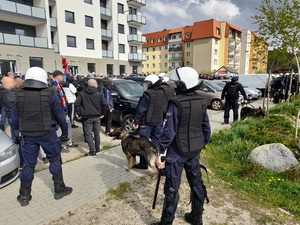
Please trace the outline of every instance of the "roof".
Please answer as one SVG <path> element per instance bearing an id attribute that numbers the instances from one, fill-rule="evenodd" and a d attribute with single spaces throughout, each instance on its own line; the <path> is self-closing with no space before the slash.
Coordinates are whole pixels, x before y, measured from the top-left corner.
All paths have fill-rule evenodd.
<path id="1" fill-rule="evenodd" d="M 210 20 L 195 22 L 192 27 L 192 40 L 208 38 L 212 38 L 213 37 L 221 39 L 221 35 L 219 34 L 217 34 L 217 29 L 218 27 L 221 31 L 221 23 L 213 19 L 212 19 Z"/>
<path id="2" fill-rule="evenodd" d="M 143 48 L 146 47 L 152 47 L 159 46 L 163 46 L 168 44 L 168 41 L 164 41 L 164 37 L 167 36 L 168 36 L 170 30 L 162 30 L 164 31 L 160 31 L 152 33 L 145 34 L 142 36 L 145 36 L 147 40 L 147 43 L 145 44 L 143 44 Z M 153 39 L 155 39 L 154 43 L 151 43 L 151 39 L 155 38 Z M 158 42 L 158 38 L 161 38 L 161 42 Z"/>
<path id="3" fill-rule="evenodd" d="M 229 27 L 234 29 L 235 30 L 242 32 L 241 31 L 239 27 L 238 29 L 238 27 L 231 24 L 227 22 L 226 22 Z"/>
<path id="4" fill-rule="evenodd" d="M 224 69 L 230 73 L 238 74 L 238 72 L 231 67 L 224 66 L 220 67 L 217 71 L 214 72 L 216 73 L 221 70 Z"/>

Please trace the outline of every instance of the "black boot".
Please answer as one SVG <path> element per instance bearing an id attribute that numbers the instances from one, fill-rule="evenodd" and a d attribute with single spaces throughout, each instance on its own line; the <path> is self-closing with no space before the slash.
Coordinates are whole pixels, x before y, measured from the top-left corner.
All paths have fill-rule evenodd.
<path id="1" fill-rule="evenodd" d="M 19 192 L 19 196 L 18 194 L 17 199 L 20 203 L 21 207 L 29 205 L 29 201 L 33 198 L 32 197 L 30 193 L 31 193 L 31 188 L 29 187 L 25 187 L 27 186 L 21 183 L 21 186 Z"/>
<path id="2" fill-rule="evenodd" d="M 144 156 L 140 156 L 140 160 L 139 164 L 134 165 L 133 168 L 140 169 L 142 169 L 147 170 L 148 168 L 148 164 Z"/>
<path id="3" fill-rule="evenodd" d="M 170 222 L 157 222 L 155 223 L 150 224 L 152 225 L 171 225 L 174 223 Z"/>
<path id="4" fill-rule="evenodd" d="M 187 213 L 186 212 L 185 217 L 186 222 L 187 222 L 193 225 L 203 225 L 202 216 L 202 214 L 198 215 L 194 215 L 191 213 Z"/>
<path id="5" fill-rule="evenodd" d="M 54 192 L 55 190 L 54 199 L 56 199 L 57 200 L 63 198 L 63 197 L 71 194 L 73 190 L 71 187 L 69 187 L 65 186 L 65 182 L 64 184 L 62 173 L 55 177 L 53 177 L 54 185 Z"/>

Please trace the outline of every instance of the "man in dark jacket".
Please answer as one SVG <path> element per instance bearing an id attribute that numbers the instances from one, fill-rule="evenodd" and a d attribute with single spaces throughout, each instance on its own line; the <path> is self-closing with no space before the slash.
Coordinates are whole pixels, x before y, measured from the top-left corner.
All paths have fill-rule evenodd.
<path id="1" fill-rule="evenodd" d="M 199 89 L 198 75 L 197 71 L 189 67 L 182 67 L 170 72 L 170 80 L 175 81 L 177 88 L 177 95 L 170 99 L 162 134 L 159 140 L 159 155 L 156 162 L 159 169 L 164 169 L 164 173 L 166 177 L 164 188 L 165 197 L 162 212 L 161 221 L 152 225 L 172 225 L 175 217 L 175 214 L 179 200 L 179 190 L 183 169 L 185 169 L 186 174 L 191 190 L 191 205 L 192 209 L 190 213 L 185 213 L 185 220 L 189 223 L 195 225 L 203 225 L 202 217 L 204 201 L 207 197 L 206 190 L 201 177 L 200 164 L 200 152 L 209 141 L 211 132 L 209 120 L 207 113 L 207 107 L 205 103 L 205 99 L 196 93 L 195 90 Z M 165 156 L 165 160 L 161 159 Z"/>
<path id="2" fill-rule="evenodd" d="M 22 207 L 28 205 L 32 197 L 31 194 L 31 188 L 34 177 L 34 169 L 37 162 L 37 158 L 39 153 L 40 147 L 42 147 L 50 163 L 49 170 L 52 175 L 52 179 L 54 182 L 54 198 L 57 200 L 62 198 L 67 195 L 71 194 L 73 189 L 65 185 L 62 172 L 61 149 L 61 145 L 56 133 L 56 126 L 59 125 L 62 131 L 61 141 L 66 141 L 68 137 L 68 133 L 67 124 L 64 115 L 63 110 L 57 97 L 53 92 L 53 88 L 48 88 L 47 75 L 46 71 L 38 67 L 32 67 L 27 70 L 22 88 L 16 91 L 17 100 L 12 110 L 12 129 L 18 138 L 22 149 L 24 159 L 24 163 L 20 178 L 21 184 L 18 199 Z"/>
<path id="3" fill-rule="evenodd" d="M 224 122 L 221 124 L 229 124 L 229 112 L 232 107 L 233 110 L 233 115 L 234 121 L 237 121 L 238 119 L 238 113 L 239 103 L 238 105 L 239 92 L 243 95 L 244 99 L 244 102 L 247 102 L 247 96 L 245 91 L 243 87 L 240 83 L 236 82 L 238 81 L 238 76 L 234 76 L 233 78 L 232 76 L 231 82 L 226 83 L 226 84 L 223 89 L 222 93 L 221 98 L 222 103 L 224 104 L 224 97 L 225 99 L 225 103 L 224 118 Z"/>
<path id="4" fill-rule="evenodd" d="M 85 138 L 88 144 L 89 148 L 89 153 L 86 155 L 94 156 L 100 149 L 100 118 L 103 118 L 108 106 L 107 107 L 107 102 L 102 93 L 98 89 L 98 85 L 96 79 L 88 79 L 88 87 L 83 91 L 79 93 L 75 102 L 75 110 L 78 115 L 82 118 L 84 125 L 84 130 Z M 93 140 L 93 135 L 94 133 L 95 143 Z"/>

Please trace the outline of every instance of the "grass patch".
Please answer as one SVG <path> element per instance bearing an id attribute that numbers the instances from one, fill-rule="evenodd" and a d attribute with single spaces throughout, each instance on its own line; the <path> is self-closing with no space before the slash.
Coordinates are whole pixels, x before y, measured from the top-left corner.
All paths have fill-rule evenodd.
<path id="1" fill-rule="evenodd" d="M 120 183 L 118 187 L 115 189 L 109 189 L 107 192 L 107 196 L 106 201 L 115 200 L 121 200 L 125 199 L 124 193 L 125 195 L 126 191 L 130 188 L 130 183 L 126 182 L 122 183 Z"/>
<path id="2" fill-rule="evenodd" d="M 108 150 L 115 147 L 120 145 L 121 144 L 118 144 L 114 145 L 109 145 L 103 146 L 100 150 L 101 152 L 104 151 Z"/>
<path id="3" fill-rule="evenodd" d="M 300 221 L 300 201 L 298 201 L 300 194 L 300 170 L 291 170 L 280 174 L 271 172 L 247 160 L 249 154 L 255 147 L 266 144 L 273 143 L 282 143 L 294 153 L 298 151 L 298 141 L 294 137 L 295 128 L 291 117 L 297 115 L 300 104 L 300 99 L 296 98 L 290 103 L 282 103 L 274 107 L 270 110 L 269 117 L 257 119 L 252 118 L 234 123 L 231 129 L 222 130 L 212 135 L 210 144 L 206 146 L 206 150 L 203 153 L 203 159 L 217 175 L 226 181 L 231 183 L 233 188 L 247 193 L 252 198 L 268 207 L 281 208 L 293 214 L 298 221 Z M 263 224 L 270 222 L 271 218 L 266 217 L 257 219 Z"/>

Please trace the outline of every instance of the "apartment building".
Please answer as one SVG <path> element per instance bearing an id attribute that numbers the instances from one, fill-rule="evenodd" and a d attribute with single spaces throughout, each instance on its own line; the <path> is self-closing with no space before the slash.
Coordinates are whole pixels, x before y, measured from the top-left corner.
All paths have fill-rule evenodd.
<path id="1" fill-rule="evenodd" d="M 39 66 L 48 71 L 56 69 L 62 69 L 62 57 L 66 58 L 70 69 L 73 73 L 85 75 L 93 72 L 104 75 L 109 74 L 117 75 L 127 73 L 141 73 L 142 60 L 146 60 L 146 56 L 142 54 L 142 44 L 146 42 L 145 37 L 142 36 L 141 27 L 146 24 L 146 19 L 141 13 L 141 8 L 146 5 L 146 0 L 66 0 L 60 1 L 56 0 L 0 0 L 0 60 L 1 68 L 0 73 L 4 74 L 8 71 L 19 71 L 23 73 L 31 66 Z"/>
<path id="2" fill-rule="evenodd" d="M 241 54 L 241 65 L 240 74 L 248 74 L 263 73 L 267 73 L 267 68 L 268 46 L 266 42 L 266 41 L 260 39 L 257 34 L 249 30 L 243 30 L 242 33 L 242 44 L 241 51 L 245 53 L 246 54 Z"/>
<path id="3" fill-rule="evenodd" d="M 229 67 L 238 73 L 242 73 L 244 69 L 245 65 L 241 63 L 241 59 L 246 55 L 246 51 L 242 51 L 243 46 L 242 37 L 244 38 L 241 30 L 237 27 L 227 22 L 222 22 L 213 19 L 209 20 L 194 22 L 192 26 L 187 26 L 180 28 L 145 34 L 146 40 L 146 44 L 143 44 L 143 51 L 147 56 L 147 61 L 143 61 L 143 73 L 149 74 L 153 73 L 157 74 L 162 72 L 166 72 L 179 66 L 190 66 L 194 68 L 200 73 L 213 73 L 223 66 Z M 266 52 L 261 50 L 259 56 L 256 62 L 261 64 L 263 57 L 266 62 Z M 249 54 L 255 54 L 254 48 L 249 49 Z M 166 61 L 161 62 L 162 57 Z M 155 54 L 155 58 L 151 56 Z M 166 48 L 169 52 L 166 53 Z"/>

